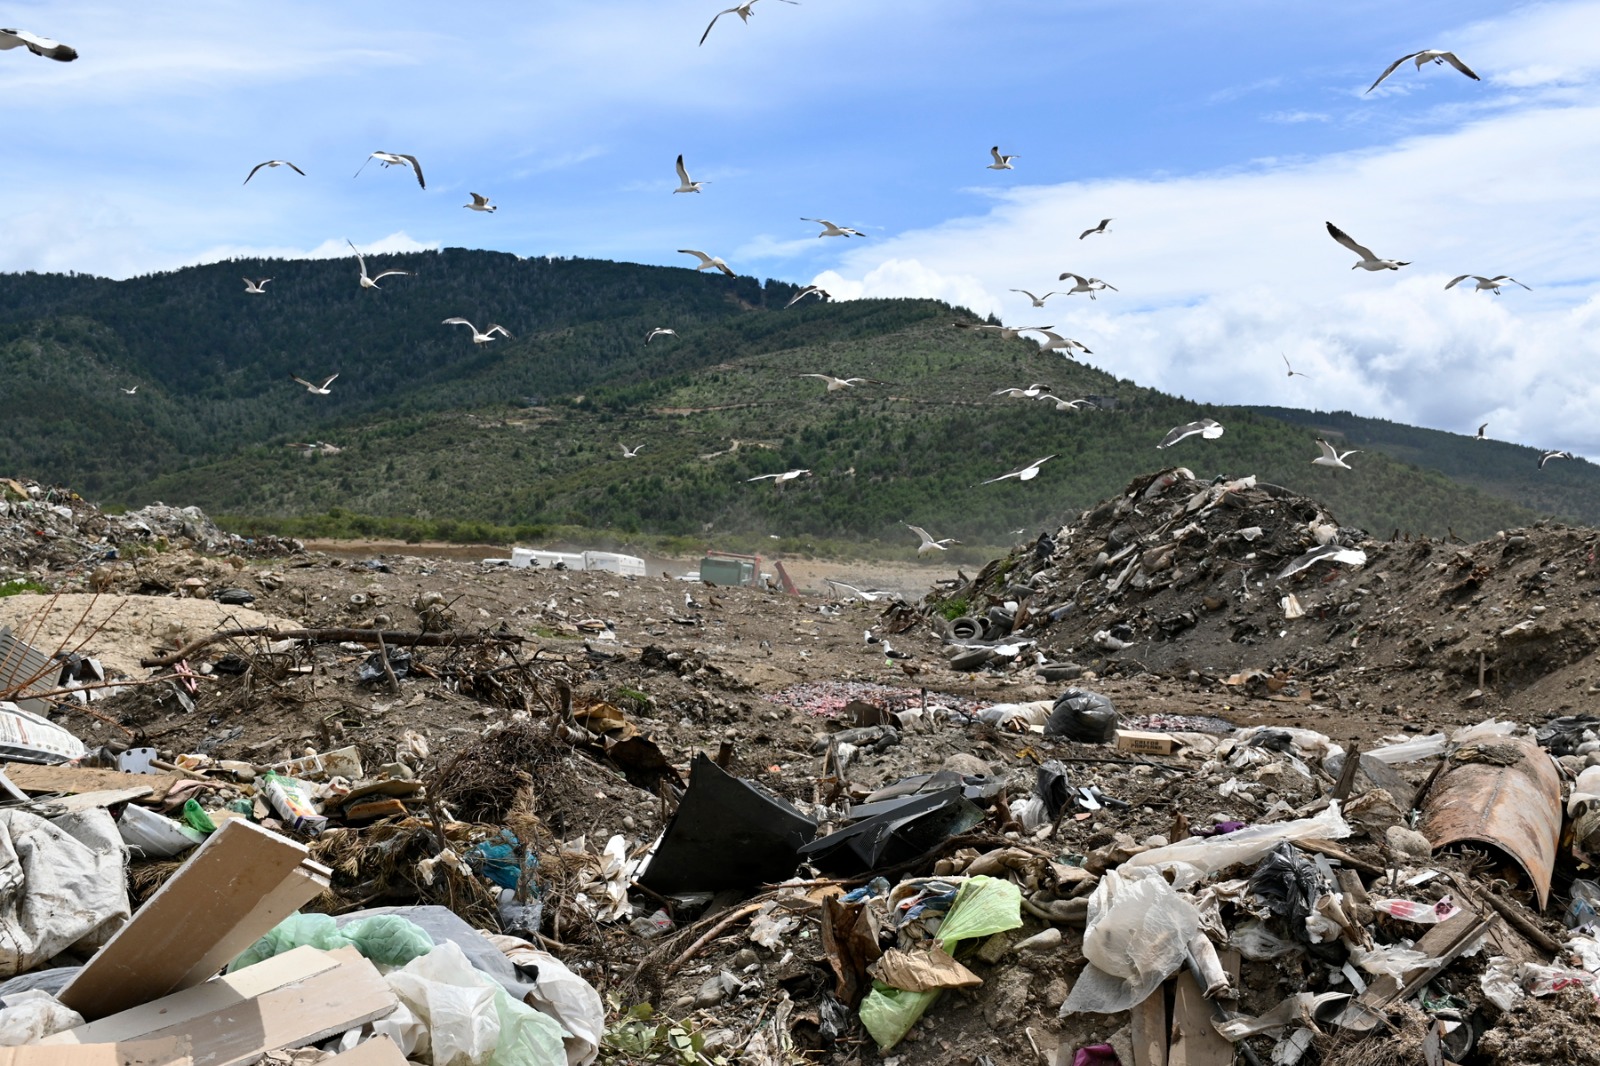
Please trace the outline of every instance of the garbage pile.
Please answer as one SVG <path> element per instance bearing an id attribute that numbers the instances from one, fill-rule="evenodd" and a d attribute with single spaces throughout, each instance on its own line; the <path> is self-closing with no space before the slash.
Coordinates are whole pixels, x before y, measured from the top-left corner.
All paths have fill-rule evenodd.
<path id="1" fill-rule="evenodd" d="M 84 570 L 138 548 L 165 550 L 174 546 L 215 554 L 231 553 L 252 556 L 281 556 L 303 550 L 296 541 L 271 536 L 247 538 L 221 531 L 197 506 L 179 508 L 157 503 L 119 515 L 107 514 L 64 486 L 43 486 L 35 481 L 0 477 L 0 586 L 18 579 L 43 576 L 44 572 Z"/>

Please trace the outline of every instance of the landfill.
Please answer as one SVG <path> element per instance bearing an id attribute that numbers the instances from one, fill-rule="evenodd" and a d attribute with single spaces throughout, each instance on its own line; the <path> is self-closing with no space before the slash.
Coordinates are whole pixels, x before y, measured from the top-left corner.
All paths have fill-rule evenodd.
<path id="1" fill-rule="evenodd" d="M 286 539 L 233 537 L 191 507 L 108 516 L 65 489 L 0 479 L 0 1047 L 16 1063 L 174 1063 L 495 1066 L 875 1062 L 944 1066 L 1600 1062 L 1600 586 L 1595 531 L 1546 523 L 1470 545 L 1343 528 L 1318 502 L 1249 477 L 1203 481 L 1178 467 L 1151 474 L 969 576 L 928 567 L 927 593 L 871 600 L 817 590 L 686 587 L 670 578 L 528 569 L 402 552 L 331 554 Z"/>

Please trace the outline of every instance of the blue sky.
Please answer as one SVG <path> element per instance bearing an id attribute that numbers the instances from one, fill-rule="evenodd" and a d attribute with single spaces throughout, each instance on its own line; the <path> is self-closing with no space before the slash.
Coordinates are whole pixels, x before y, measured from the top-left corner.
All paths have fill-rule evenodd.
<path id="1" fill-rule="evenodd" d="M 678 264 L 677 247 L 703 248 L 747 275 L 826 283 L 837 296 L 934 295 L 1019 323 L 1051 324 L 1090 346 L 1096 366 L 1205 402 L 1260 402 L 1336 408 L 1466 432 L 1488 419 L 1491 436 L 1600 456 L 1599 386 L 1586 371 L 1599 353 L 1600 0 L 1543 3 L 1062 0 L 803 0 L 759 0 L 748 26 L 726 15 L 699 48 L 699 33 L 725 0 L 492 3 L 156 3 L 10 3 L 4 22 L 75 45 L 83 58 L 59 65 L 16 51 L 0 53 L 0 117 L 10 135 L 0 163 L 1 270 L 79 270 L 118 277 L 236 256 L 342 254 L 346 237 L 369 249 L 458 246 Z M 1394 57 L 1425 47 L 1453 48 L 1485 78 L 1476 84 L 1445 68 L 1403 69 L 1374 94 L 1361 92 Z M 1039 312 L 1009 288 L 1047 289 L 1064 269 L 1105 277 L 1121 292 L 1054 299 Z M 1383 255 L 1415 262 L 1397 275 L 1362 273 L 1321 228 L 1329 218 Z M 1534 287 L 1496 297 L 1442 288 L 1465 272 L 1514 275 Z M 405 173 L 357 167 L 374 148 L 417 154 L 430 178 L 426 193 Z M 672 158 L 681 150 L 705 193 L 673 196 Z M 866 239 L 817 239 L 804 214 L 860 228 Z M 257 161 L 291 158 L 309 177 L 279 168 L 239 184 Z M 993 143 L 1019 157 L 1010 173 L 984 169 Z M 471 189 L 501 205 L 493 217 L 461 210 Z M 1079 243 L 1076 233 L 1109 214 L 1113 232 Z M 1313 378 L 1285 378 L 1278 351 Z"/>

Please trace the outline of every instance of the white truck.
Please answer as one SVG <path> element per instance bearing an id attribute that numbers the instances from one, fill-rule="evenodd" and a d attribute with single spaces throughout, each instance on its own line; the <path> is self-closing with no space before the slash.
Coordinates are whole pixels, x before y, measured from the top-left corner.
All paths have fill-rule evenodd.
<path id="1" fill-rule="evenodd" d="M 512 549 L 510 564 L 514 568 L 559 569 L 574 571 L 602 571 L 630 577 L 646 577 L 646 564 L 642 558 L 618 553 L 593 551 L 575 552 L 545 551 L 518 547 Z"/>

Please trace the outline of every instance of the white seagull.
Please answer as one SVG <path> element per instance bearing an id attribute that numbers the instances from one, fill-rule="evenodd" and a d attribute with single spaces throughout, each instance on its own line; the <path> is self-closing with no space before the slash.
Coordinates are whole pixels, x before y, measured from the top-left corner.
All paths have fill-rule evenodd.
<path id="1" fill-rule="evenodd" d="M 732 8 L 722 10 L 713 18 L 701 38 L 699 44 L 703 45 L 711 30 L 723 14 L 737 14 L 746 25 L 752 13 L 752 7 L 757 0 L 745 0 Z M 798 5 L 798 0 L 783 0 L 790 3 Z"/>
<path id="2" fill-rule="evenodd" d="M 649 344 L 656 336 L 677 336 L 675 329 L 658 327 L 652 329 L 647 336 L 645 344 Z"/>
<path id="3" fill-rule="evenodd" d="M 785 304 L 785 308 L 791 307 L 807 296 L 816 296 L 821 303 L 831 298 L 831 294 L 818 285 L 812 284 L 802 288 Z"/>
<path id="4" fill-rule="evenodd" d="M 1038 296 L 1027 290 L 1017 289 L 1010 289 L 1009 291 L 1020 293 L 1028 297 L 1035 308 L 1044 308 L 1045 302 L 1050 296 L 1060 294 L 1054 291 L 1048 292 L 1041 296 Z"/>
<path id="5" fill-rule="evenodd" d="M 721 258 L 710 256 L 701 251 L 689 249 L 679 249 L 680 254 L 687 254 L 697 257 L 701 263 L 695 268 L 698 272 L 710 269 L 718 269 L 728 276 L 737 276 Z"/>
<path id="6" fill-rule="evenodd" d="M 281 166 L 287 166 L 301 176 L 305 176 L 304 171 L 292 162 L 285 160 L 271 160 L 257 164 L 249 173 L 243 184 L 248 184 L 248 182 L 254 175 L 258 171 L 264 167 L 269 168 L 275 168 Z"/>
<path id="7" fill-rule="evenodd" d="M 886 597 L 889 593 L 879 590 L 864 590 L 849 584 L 832 579 L 824 579 L 830 587 L 848 589 L 855 596 L 866 602 L 873 602 Z M 867 641 L 872 644 L 875 641 Z"/>
<path id="8" fill-rule="evenodd" d="M 1572 459 L 1573 457 L 1570 452 L 1558 450 L 1544 452 L 1538 462 L 1538 466 L 1541 470 L 1550 461 L 1554 459 Z"/>
<path id="9" fill-rule="evenodd" d="M 1480 425 L 1477 430 L 1474 439 L 1480 441 L 1487 439 L 1485 435 L 1487 426 L 1487 422 Z"/>
<path id="10" fill-rule="evenodd" d="M 1474 291 L 1489 291 L 1499 296 L 1501 285 L 1508 282 L 1518 285 L 1528 291 L 1532 291 L 1530 287 L 1507 275 L 1501 275 L 1491 278 L 1475 275 L 1461 275 L 1450 281 L 1445 287 L 1447 291 L 1470 277 L 1475 281 Z"/>
<path id="11" fill-rule="evenodd" d="M 35 55 L 63 62 L 69 62 L 78 58 L 78 52 L 70 46 L 17 29 L 0 29 L 0 50 L 7 50 L 19 47 L 25 47 Z"/>
<path id="12" fill-rule="evenodd" d="M 1015 339 L 1025 332 L 1048 332 L 1052 327 L 1012 327 L 982 323 L 952 322 L 953 328 L 966 329 L 991 330 L 997 331 L 1002 339 Z"/>
<path id="13" fill-rule="evenodd" d="M 1003 170 L 1013 170 L 1012 160 L 1019 157 L 1018 155 L 1002 155 L 999 151 L 998 146 L 992 146 L 991 152 L 994 162 L 988 165 L 986 169 Z"/>
<path id="14" fill-rule="evenodd" d="M 121 388 L 120 391 L 128 395 L 135 395 L 139 387 L 137 384 L 131 388 Z"/>
<path id="15" fill-rule="evenodd" d="M 347 238 L 347 243 L 351 246 L 357 257 L 360 268 L 360 276 L 359 283 L 362 288 L 381 290 L 376 282 L 386 277 L 394 275 L 399 276 L 412 276 L 412 272 L 400 270 L 391 270 L 380 273 L 374 279 L 368 276 L 363 256 Z"/>
<path id="16" fill-rule="evenodd" d="M 1071 358 L 1071 352 L 1076 349 L 1086 354 L 1094 354 L 1085 345 L 1073 339 L 1063 337 L 1047 328 L 1039 328 L 1028 331 L 1042 333 L 1047 340 L 1041 347 L 1043 351 L 1058 350 L 1062 352 L 1064 358 Z"/>
<path id="17" fill-rule="evenodd" d="M 318 385 L 292 374 L 291 379 L 306 388 L 312 395 L 329 395 L 332 391 L 327 387 L 340 375 L 335 373 Z"/>
<path id="18" fill-rule="evenodd" d="M 274 279 L 268 277 L 258 279 L 242 278 L 246 286 L 246 294 L 265 294 L 264 286 Z"/>
<path id="19" fill-rule="evenodd" d="M 1057 411 L 1076 411 L 1081 407 L 1087 407 L 1091 409 L 1098 409 L 1098 405 L 1087 399 L 1067 400 L 1054 395 L 1046 394 L 1035 397 L 1054 403 Z"/>
<path id="20" fill-rule="evenodd" d="M 502 326 L 498 324 L 490 324 L 486 330 L 480 332 L 474 324 L 462 317 L 452 317 L 443 320 L 441 324 L 458 324 L 467 326 L 472 332 L 472 340 L 475 345 L 488 344 L 496 339 L 494 335 L 498 333 L 508 339 L 512 339 L 512 335 Z"/>
<path id="21" fill-rule="evenodd" d="M 865 235 L 859 231 L 849 227 L 841 227 L 825 219 L 801 217 L 801 221 L 811 221 L 824 227 L 823 231 L 818 234 L 818 238 L 839 236 L 852 237 L 864 237 Z"/>
<path id="22" fill-rule="evenodd" d="M 1121 291 L 1098 278 L 1086 278 L 1071 272 L 1064 272 L 1059 276 L 1058 281 L 1074 280 L 1074 287 L 1067 291 L 1068 295 L 1079 293 L 1088 293 L 1091 299 L 1095 299 L 1095 293 L 1107 289 L 1114 291 Z"/>
<path id="23" fill-rule="evenodd" d="M 990 393 L 994 396 L 1005 395 L 1011 397 L 1017 397 L 1034 398 L 1051 391 L 1051 386 L 1041 383 L 1034 383 L 1025 389 L 1013 388 L 1003 388 Z"/>
<path id="24" fill-rule="evenodd" d="M 988 484 L 1011 478 L 1016 478 L 1020 481 L 1029 481 L 1038 476 L 1042 464 L 1056 457 L 1056 455 L 1050 455 L 1036 461 L 1021 469 L 986 480 L 981 484 Z"/>
<path id="25" fill-rule="evenodd" d="M 1429 61 L 1441 65 L 1447 63 L 1463 74 L 1474 80 L 1482 81 L 1480 77 L 1457 58 L 1453 52 L 1441 50 L 1424 50 L 1403 56 L 1392 63 L 1366 91 L 1368 94 L 1399 68 L 1406 60 L 1414 60 L 1416 69 L 1420 70 Z"/>
<path id="26" fill-rule="evenodd" d="M 803 476 L 810 476 L 812 472 L 808 469 L 798 469 L 780 473 L 762 475 L 747 479 L 748 483 L 768 479 L 773 479 L 775 485 L 781 488 L 788 482 Z"/>
<path id="27" fill-rule="evenodd" d="M 1166 449 L 1188 437 L 1199 434 L 1205 439 L 1214 439 L 1224 434 L 1224 426 L 1208 417 L 1176 427 L 1168 432 L 1161 442 L 1157 445 L 1157 449 Z"/>
<path id="28" fill-rule="evenodd" d="M 1081 240 L 1092 234 L 1103 234 L 1109 232 L 1107 228 L 1109 224 L 1113 219 L 1108 218 L 1102 220 L 1098 225 L 1082 232 L 1079 239 Z"/>
<path id="29" fill-rule="evenodd" d="M 854 387 L 859 384 L 870 383 L 870 379 L 856 377 L 843 379 L 822 373 L 808 373 L 798 375 L 799 377 L 814 378 L 827 382 L 826 392 L 832 392 Z"/>
<path id="30" fill-rule="evenodd" d="M 645 445 L 641 444 L 630 449 L 626 445 L 618 443 L 624 459 L 630 459 L 635 458 Z"/>
<path id="31" fill-rule="evenodd" d="M 1310 461 L 1315 465 L 1344 469 L 1352 469 L 1343 461 L 1349 454 L 1356 454 L 1358 450 L 1352 449 L 1340 453 L 1323 438 L 1316 439 L 1322 454 Z"/>
<path id="32" fill-rule="evenodd" d="M 919 555 L 934 550 L 947 550 L 947 545 L 962 543 L 953 538 L 934 539 L 921 527 L 904 523 L 910 531 L 918 535 L 922 541 L 917 550 Z"/>
<path id="33" fill-rule="evenodd" d="M 461 205 L 465 209 L 469 209 L 480 212 L 491 213 L 497 211 L 497 206 L 490 203 L 488 198 L 477 193 L 468 191 L 472 199 L 472 203 Z"/>
<path id="34" fill-rule="evenodd" d="M 676 169 L 680 182 L 679 187 L 673 190 L 673 194 L 684 193 L 700 193 L 703 185 L 711 183 L 707 181 L 691 181 L 685 166 L 683 156 L 680 152 L 676 160 Z"/>
<path id="35" fill-rule="evenodd" d="M 1359 244 L 1332 223 L 1326 222 L 1327 231 L 1334 240 L 1361 257 L 1351 269 L 1361 268 L 1369 271 L 1388 270 L 1397 270 L 1401 267 L 1409 265 L 1409 261 L 1400 261 L 1378 258 L 1367 248 Z"/>
<path id="36" fill-rule="evenodd" d="M 395 165 L 408 166 L 414 171 L 420 186 L 425 190 L 425 180 L 419 163 L 415 156 L 401 153 L 393 153 L 382 151 L 373 151 L 363 163 L 354 176 L 358 176 L 367 163 L 376 158 L 382 166 L 387 167 Z"/>
<path id="37" fill-rule="evenodd" d="M 1287 371 L 1287 376 L 1290 377 L 1296 376 L 1309 377 L 1301 372 L 1295 371 L 1285 355 L 1280 352 L 1280 356 L 1284 361 Z"/>

